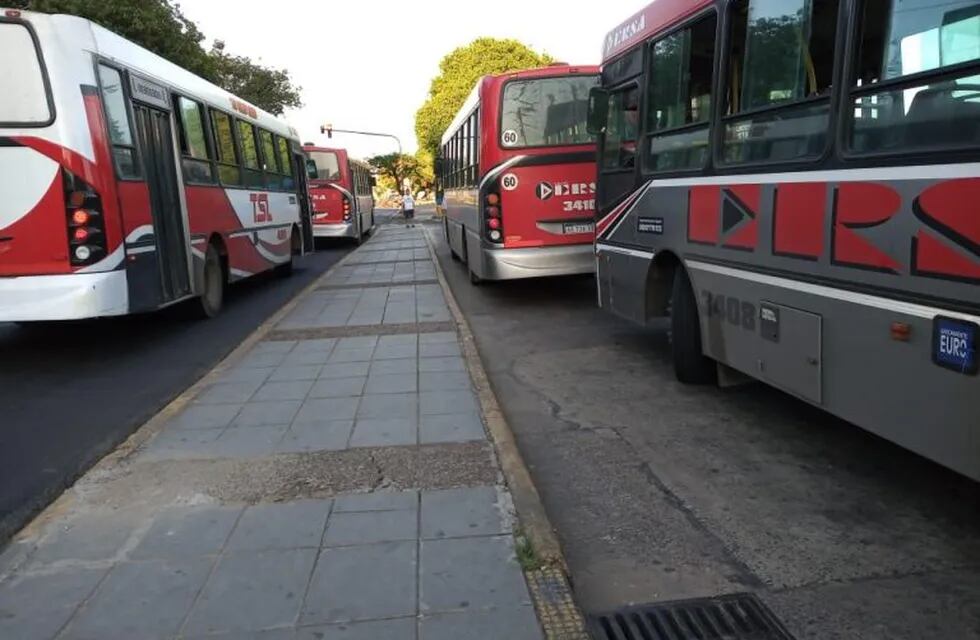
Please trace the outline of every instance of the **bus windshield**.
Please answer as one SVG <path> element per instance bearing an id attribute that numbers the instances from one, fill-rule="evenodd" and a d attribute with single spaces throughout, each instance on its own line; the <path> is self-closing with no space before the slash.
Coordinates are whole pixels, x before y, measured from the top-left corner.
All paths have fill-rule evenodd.
<path id="1" fill-rule="evenodd" d="M 598 76 L 569 76 L 513 81 L 507 83 L 503 91 L 500 142 L 504 148 L 559 146 L 591 143 L 594 139 L 586 132 L 586 122 L 589 90 L 598 83 Z"/>
<path id="2" fill-rule="evenodd" d="M 341 174 L 339 161 L 336 153 L 325 151 L 313 151 L 307 153 L 307 166 L 309 178 L 313 180 L 334 181 L 340 180 Z"/>
<path id="3" fill-rule="evenodd" d="M 47 93 L 46 81 L 38 52 L 31 34 L 24 25 L 13 23 L 1 23 L 0 28 L 0 59 L 17 62 L 4 65 L 4 88 L 3 95 L 0 99 L 0 122 L 10 125 L 20 124 L 33 125 L 46 123 L 52 116 Z"/>

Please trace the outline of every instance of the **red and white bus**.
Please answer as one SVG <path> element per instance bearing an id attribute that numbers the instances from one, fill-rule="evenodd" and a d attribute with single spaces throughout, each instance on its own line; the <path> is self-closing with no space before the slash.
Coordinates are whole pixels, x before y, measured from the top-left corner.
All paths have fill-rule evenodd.
<path id="1" fill-rule="evenodd" d="M 310 195 L 313 205 L 313 236 L 326 238 L 349 237 L 359 243 L 374 229 L 374 205 L 373 188 L 375 181 L 369 164 L 349 157 L 346 149 L 318 147 L 308 143 L 303 148 L 306 158 L 306 169 Z"/>
<path id="2" fill-rule="evenodd" d="M 657 0 L 607 34 L 602 79 L 590 102 L 590 129 L 600 134 L 597 241 L 599 305 L 643 325 L 662 315 L 670 318 L 674 365 L 678 378 L 687 382 L 761 380 L 973 478 L 980 479 L 980 9 L 979 0 Z"/>
<path id="3" fill-rule="evenodd" d="M 196 297 L 203 315 L 212 316 L 220 310 L 226 283 L 272 269 L 288 274 L 294 256 L 308 246 L 309 205 L 305 191 L 302 151 L 295 130 L 271 115 L 96 24 L 80 18 L 0 9 L 0 55 L 6 61 L 0 108 L 0 321 L 63 320 L 122 315 L 153 310 Z"/>
<path id="4" fill-rule="evenodd" d="M 467 264 L 471 282 L 593 272 L 595 164 L 595 141 L 585 128 L 589 90 L 598 83 L 598 67 L 557 65 L 538 69 L 482 77 L 444 134 L 438 164 L 440 184 L 444 193 L 445 229 L 452 256 Z"/>

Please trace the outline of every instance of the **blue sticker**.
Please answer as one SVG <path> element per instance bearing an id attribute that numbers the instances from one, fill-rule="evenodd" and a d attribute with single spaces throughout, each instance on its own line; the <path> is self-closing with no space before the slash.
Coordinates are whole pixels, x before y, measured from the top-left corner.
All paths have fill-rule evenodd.
<path id="1" fill-rule="evenodd" d="M 967 375 L 976 375 L 978 371 L 978 362 L 977 345 L 980 328 L 977 324 L 953 318 L 939 316 L 934 319 L 933 344 L 933 360 L 935 364 Z"/>

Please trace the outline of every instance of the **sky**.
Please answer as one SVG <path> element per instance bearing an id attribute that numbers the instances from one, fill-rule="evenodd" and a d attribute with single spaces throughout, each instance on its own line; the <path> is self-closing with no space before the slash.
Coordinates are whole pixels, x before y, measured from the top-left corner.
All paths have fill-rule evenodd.
<path id="1" fill-rule="evenodd" d="M 342 129 L 378 131 L 398 135 L 405 152 L 415 152 L 414 114 L 425 100 L 442 56 L 480 36 L 514 38 L 569 64 L 599 64 L 603 35 L 644 6 L 649 0 L 602 0 L 600 13 L 586 10 L 587 5 L 558 0 L 493 0 L 484 3 L 417 0 L 413 2 L 365 0 L 180 0 L 181 11 L 198 25 L 209 40 L 224 40 L 226 53 L 247 56 L 266 65 L 288 69 L 295 84 L 302 87 L 303 109 L 287 112 L 284 117 L 298 129 L 303 142 L 346 147 L 358 158 L 396 151 L 394 140 L 337 134 L 330 142 L 318 129 L 325 122 Z"/>

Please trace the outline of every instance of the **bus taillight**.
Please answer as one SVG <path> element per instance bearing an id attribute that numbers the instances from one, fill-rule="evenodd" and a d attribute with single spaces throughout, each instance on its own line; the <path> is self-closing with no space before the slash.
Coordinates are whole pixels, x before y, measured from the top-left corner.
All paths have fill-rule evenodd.
<path id="1" fill-rule="evenodd" d="M 501 242 L 503 238 L 503 225 L 500 204 L 500 196 L 496 193 L 490 193 L 485 196 L 485 204 L 484 211 L 486 220 L 487 234 L 488 239 L 492 242 L 497 243 Z"/>
<path id="2" fill-rule="evenodd" d="M 347 196 L 343 196 L 343 218 L 345 222 L 349 222 L 351 219 L 351 204 L 350 200 Z"/>
<path id="3" fill-rule="evenodd" d="M 88 265 L 105 256 L 106 251 L 106 241 L 101 198 L 89 185 L 65 169 L 64 176 L 68 239 L 70 250 L 70 261 L 73 266 L 79 267 Z"/>

